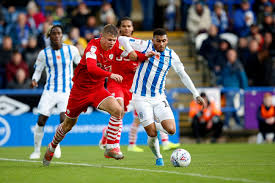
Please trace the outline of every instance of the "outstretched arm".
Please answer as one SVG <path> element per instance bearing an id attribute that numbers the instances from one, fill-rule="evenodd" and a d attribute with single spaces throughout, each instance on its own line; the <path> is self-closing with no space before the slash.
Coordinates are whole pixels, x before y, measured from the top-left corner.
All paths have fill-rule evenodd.
<path id="1" fill-rule="evenodd" d="M 185 72 L 183 64 L 180 61 L 180 60 L 176 54 L 173 54 L 172 62 L 172 66 L 173 68 L 180 78 L 182 82 L 190 91 L 193 95 L 193 97 L 196 101 L 199 104 L 204 106 L 202 107 L 206 107 L 206 104 L 203 98 L 201 97 L 200 97 L 199 93 L 195 87 L 191 79 L 187 73 Z"/>

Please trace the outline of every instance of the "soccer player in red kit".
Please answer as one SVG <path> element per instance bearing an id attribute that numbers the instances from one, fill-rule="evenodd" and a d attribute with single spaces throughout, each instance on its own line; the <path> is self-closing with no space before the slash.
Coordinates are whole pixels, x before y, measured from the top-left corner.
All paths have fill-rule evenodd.
<path id="1" fill-rule="evenodd" d="M 107 112 L 112 116 L 115 121 L 120 121 L 123 114 L 123 109 L 114 97 L 104 87 L 105 78 L 107 77 L 117 82 L 122 82 L 123 76 L 109 72 L 111 64 L 117 56 L 127 56 L 128 54 L 119 48 L 119 44 L 117 40 L 118 33 L 117 28 L 113 25 L 109 24 L 104 27 L 101 38 L 91 40 L 88 45 L 80 62 L 75 70 L 73 80 L 74 84 L 71 90 L 67 108 L 65 115 L 66 115 L 65 120 L 58 127 L 52 141 L 49 145 L 43 159 L 43 165 L 48 166 L 53 156 L 56 147 L 63 139 L 66 133 L 68 133 L 76 123 L 81 112 L 86 111 L 88 106 L 91 105 Z M 121 159 L 124 157 L 119 148 L 106 148 L 104 155 L 116 159 Z M 137 53 L 133 51 L 130 51 L 129 55 L 130 59 L 135 60 L 137 59 Z M 146 59 L 141 57 L 146 55 L 142 54 L 139 54 L 141 61 Z M 114 130 L 115 134 L 119 130 Z"/>
<path id="2" fill-rule="evenodd" d="M 137 67 L 139 63 L 135 61 L 131 61 L 128 57 L 120 57 L 116 57 L 115 62 L 112 62 L 112 72 L 123 76 L 123 81 L 120 83 L 118 83 L 113 80 L 108 80 L 107 87 L 108 91 L 114 95 L 118 102 L 124 109 L 125 112 L 129 112 L 128 106 L 132 98 L 132 94 L 130 91 L 135 73 Z M 121 133 L 122 127 L 122 119 L 118 122 L 113 120 L 111 116 L 108 128 L 111 126 L 111 128 L 119 128 L 119 131 L 116 137 L 114 136 L 112 132 L 108 133 L 107 127 L 104 128 L 102 137 L 99 143 L 100 149 L 105 149 L 108 139 L 115 140 L 114 147 L 119 147 Z M 138 128 L 140 123 L 137 116 L 136 111 L 134 118 L 129 135 L 129 142 L 128 151 L 139 152 L 143 152 L 144 150 L 136 145 L 137 133 Z M 131 18 L 127 17 L 122 17 L 118 22 L 117 26 L 119 30 L 121 36 L 133 37 L 132 36 L 134 29 L 133 22 Z M 160 132 L 163 145 L 163 148 L 165 149 L 177 148 L 180 144 L 174 144 L 168 140 L 168 135 L 164 133 Z"/>

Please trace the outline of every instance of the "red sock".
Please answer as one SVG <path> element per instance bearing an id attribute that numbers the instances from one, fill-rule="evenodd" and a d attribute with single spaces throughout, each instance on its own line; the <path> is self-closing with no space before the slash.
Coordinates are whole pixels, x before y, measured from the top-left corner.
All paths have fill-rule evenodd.
<path id="1" fill-rule="evenodd" d="M 116 138 L 117 138 L 117 134 L 118 134 L 121 122 L 121 119 L 113 116 L 111 116 L 108 126 L 107 133 L 107 144 L 115 144 Z"/>
<path id="2" fill-rule="evenodd" d="M 63 129 L 63 127 L 62 129 L 63 123 L 61 123 L 56 130 L 56 132 L 53 139 L 51 143 L 52 148 L 56 148 L 56 147 L 64 138 L 66 134 Z"/>
<path id="3" fill-rule="evenodd" d="M 131 126 L 130 132 L 129 135 L 129 144 L 132 145 L 136 144 L 137 137 L 137 133 L 139 125 L 140 124 L 135 123 L 134 121 Z"/>
<path id="4" fill-rule="evenodd" d="M 165 133 L 160 131 L 160 135 L 161 137 L 162 143 L 167 142 L 169 139 L 168 135 Z"/>
<path id="5" fill-rule="evenodd" d="M 120 120 L 121 124 L 119 125 L 119 129 L 116 140 L 115 139 L 115 144 L 119 144 L 120 142 L 121 135 L 122 129 L 122 120 Z"/>

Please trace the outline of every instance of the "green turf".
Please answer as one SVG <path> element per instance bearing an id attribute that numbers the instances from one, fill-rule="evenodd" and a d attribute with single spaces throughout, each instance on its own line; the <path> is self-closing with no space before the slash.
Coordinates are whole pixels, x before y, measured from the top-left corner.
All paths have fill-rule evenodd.
<path id="1" fill-rule="evenodd" d="M 258 145 L 252 144 L 218 144 L 214 145 L 210 144 L 193 144 L 180 146 L 182 148 L 187 149 L 190 153 L 192 157 L 192 161 L 189 167 L 185 168 L 176 168 L 171 165 L 169 161 L 172 151 L 162 152 L 165 163 L 165 167 L 158 167 L 154 166 L 155 161 L 148 147 L 144 147 L 145 153 L 139 153 L 127 152 L 125 146 L 121 148 L 125 155 L 125 159 L 119 161 L 111 159 L 105 159 L 102 151 L 95 146 L 86 146 L 62 147 L 62 159 L 54 159 L 50 167 L 43 167 L 42 163 L 18 162 L 6 161 L 0 160 L 0 183 L 44 183 L 42 182 L 57 183 L 69 182 L 76 183 L 157 183 L 193 183 L 236 182 L 249 182 L 253 183 L 266 182 L 275 182 L 275 146 L 271 144 Z M 33 149 L 32 147 L 4 148 L 0 147 L 0 158 L 21 159 L 27 160 Z M 85 166 L 77 165 L 72 165 L 54 164 L 55 161 L 62 162 L 83 163 Z M 45 153 L 45 146 L 41 151 Z M 86 167 L 85 163 L 91 165 Z"/>

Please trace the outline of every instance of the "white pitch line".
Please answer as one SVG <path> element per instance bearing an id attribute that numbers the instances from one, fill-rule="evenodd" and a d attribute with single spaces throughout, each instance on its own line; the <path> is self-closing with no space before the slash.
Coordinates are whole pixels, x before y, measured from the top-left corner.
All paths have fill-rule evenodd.
<path id="1" fill-rule="evenodd" d="M 99 165 L 95 164 L 81 163 L 59 162 L 52 162 L 51 164 L 69 165 L 76 166 L 95 167 L 100 168 L 119 169 L 125 170 L 140 171 L 158 173 L 163 173 L 180 175 L 198 177 L 211 179 L 215 179 L 227 181 L 232 181 L 250 183 L 268 183 L 270 182 L 257 181 L 244 178 L 236 178 L 217 176 L 206 175 L 195 173 L 184 173 L 175 171 L 159 170 L 145 169 L 131 168 L 127 167 L 111 166 Z M 20 162 L 37 163 L 41 163 L 42 165 L 42 161 L 18 159 L 0 158 L 0 161 L 7 161 Z"/>

